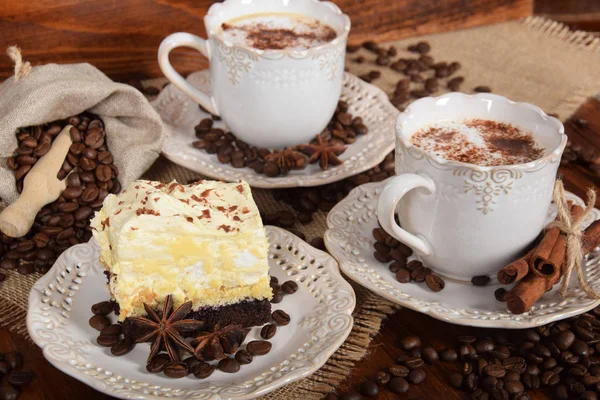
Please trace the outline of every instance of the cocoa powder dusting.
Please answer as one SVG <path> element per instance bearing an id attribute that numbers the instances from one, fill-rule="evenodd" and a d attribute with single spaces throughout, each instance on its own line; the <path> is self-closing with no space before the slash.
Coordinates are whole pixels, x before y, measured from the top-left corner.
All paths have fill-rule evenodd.
<path id="1" fill-rule="evenodd" d="M 454 122 L 427 127 L 416 132 L 411 138 L 411 143 L 420 148 L 449 160 L 485 166 L 507 165 L 525 163 L 536 160 L 544 155 L 544 149 L 539 146 L 532 133 L 524 131 L 516 126 L 503 122 L 479 119 L 472 119 L 459 122 Z M 467 134 L 466 129 L 477 132 L 477 138 L 471 137 Z"/>

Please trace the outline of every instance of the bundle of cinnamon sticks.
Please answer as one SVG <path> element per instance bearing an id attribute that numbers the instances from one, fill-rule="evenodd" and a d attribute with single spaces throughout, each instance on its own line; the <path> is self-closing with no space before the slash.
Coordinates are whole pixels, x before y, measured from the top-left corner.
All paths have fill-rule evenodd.
<path id="1" fill-rule="evenodd" d="M 521 314 L 529 310 L 543 295 L 547 291 L 560 281 L 563 276 L 567 254 L 567 237 L 559 228 L 553 227 L 545 231 L 540 242 L 525 255 L 500 270 L 497 275 L 500 284 L 517 284 L 505 295 L 508 308 L 513 314 Z M 586 255 L 600 244 L 600 219 L 591 224 L 583 233 L 583 253 Z M 584 211 L 583 207 L 570 203 L 571 219 L 575 221 L 580 218 Z"/>

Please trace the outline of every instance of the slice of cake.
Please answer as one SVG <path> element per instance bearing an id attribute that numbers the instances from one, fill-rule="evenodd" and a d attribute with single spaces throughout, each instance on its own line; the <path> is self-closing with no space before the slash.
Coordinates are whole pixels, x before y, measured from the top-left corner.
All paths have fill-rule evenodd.
<path id="1" fill-rule="evenodd" d="M 261 325 L 269 320 L 271 291 L 267 256 L 268 244 L 260 216 L 247 182 L 227 183 L 212 181 L 201 181 L 188 185 L 181 185 L 174 181 L 168 184 L 142 180 L 131 183 L 120 195 L 109 195 L 91 222 L 93 233 L 101 249 L 100 259 L 109 273 L 109 288 L 112 298 L 118 304 L 120 322 L 127 317 L 145 315 L 144 303 L 157 310 L 168 295 L 172 295 L 175 307 L 187 301 L 192 301 L 194 310 L 190 318 L 203 319 L 208 327 L 218 323 L 223 326 L 234 323 L 246 326 Z"/>

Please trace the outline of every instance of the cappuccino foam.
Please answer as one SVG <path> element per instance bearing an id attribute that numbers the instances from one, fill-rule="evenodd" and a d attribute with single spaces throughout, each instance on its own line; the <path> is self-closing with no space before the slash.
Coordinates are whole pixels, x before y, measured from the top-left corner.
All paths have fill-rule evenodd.
<path id="1" fill-rule="evenodd" d="M 336 30 L 316 19 L 299 14 L 283 13 L 271 13 L 269 14 L 253 14 L 233 19 L 223 23 L 219 33 L 222 38 L 234 44 L 248 46 L 263 50 L 274 50 L 289 49 L 304 50 L 324 44 L 333 40 L 337 37 Z"/>
<path id="2" fill-rule="evenodd" d="M 410 141 L 413 145 L 426 151 L 437 155 L 445 159 L 483 166 L 492 166 L 518 164 L 530 162 L 540 158 L 544 155 L 544 150 L 535 139 L 533 133 L 525 131 L 511 124 L 496 121 L 479 119 L 469 119 L 461 121 L 446 121 L 426 126 L 413 134 Z"/>

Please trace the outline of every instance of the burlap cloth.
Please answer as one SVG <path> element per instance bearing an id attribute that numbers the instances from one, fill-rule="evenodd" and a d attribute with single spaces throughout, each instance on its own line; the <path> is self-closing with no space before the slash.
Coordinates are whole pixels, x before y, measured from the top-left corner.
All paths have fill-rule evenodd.
<path id="1" fill-rule="evenodd" d="M 572 114 L 584 100 L 600 92 L 600 39 L 586 33 L 570 31 L 562 24 L 540 18 L 531 17 L 526 20 L 419 38 L 430 42 L 435 60 L 459 61 L 463 67 L 457 74 L 466 78 L 461 90 L 467 93 L 480 84 L 490 86 L 494 92 L 519 101 L 526 101 L 537 104 L 549 113 L 556 113 L 563 119 Z M 348 339 L 321 369 L 309 377 L 286 386 L 262 398 L 271 400 L 294 399 L 319 399 L 348 376 L 353 365 L 365 355 L 372 337 L 378 332 L 383 319 L 395 310 L 394 305 L 353 283 L 357 296 L 357 306 L 354 313 L 355 325 Z M 8 270 L 8 278 L 0 287 L 0 324 L 26 336 L 25 317 L 29 290 L 39 276 L 35 275 L 23 276 Z M 174 178 L 182 182 L 197 178 L 197 174 L 176 165 L 161 157 L 146 174 L 145 178 L 167 181 Z M 296 226 L 310 239 L 322 236 L 326 228 L 326 213 L 317 212 L 312 224 Z M 260 209 L 271 211 L 288 208 L 287 205 L 276 202 L 269 191 L 256 189 L 253 193 Z M 402 75 L 387 68 L 379 68 L 383 75 L 373 83 L 392 93 L 396 82 Z M 348 63 L 349 70 L 357 75 L 376 69 L 371 62 L 362 64 Z M 402 51 L 416 39 L 409 39 L 386 44 L 394 44 Z M 370 60 L 376 57 L 362 50 L 347 57 L 354 58 L 360 53 Z M 161 87 L 165 80 L 153 80 L 142 84 Z"/>

